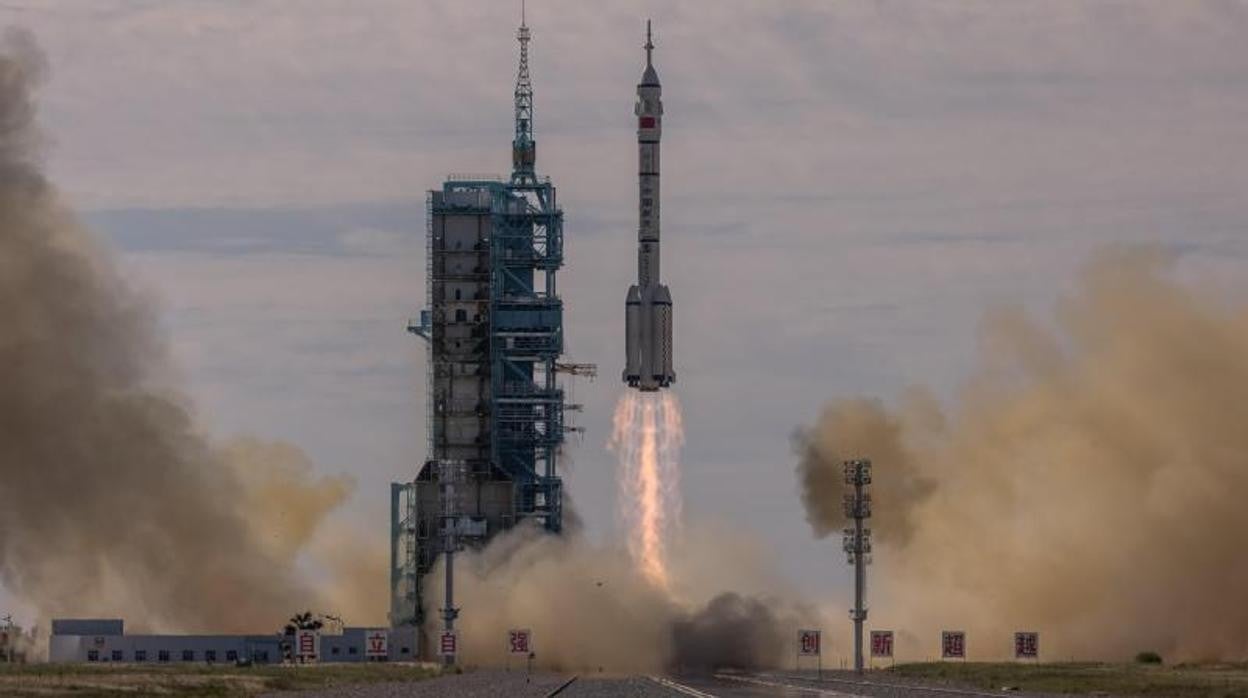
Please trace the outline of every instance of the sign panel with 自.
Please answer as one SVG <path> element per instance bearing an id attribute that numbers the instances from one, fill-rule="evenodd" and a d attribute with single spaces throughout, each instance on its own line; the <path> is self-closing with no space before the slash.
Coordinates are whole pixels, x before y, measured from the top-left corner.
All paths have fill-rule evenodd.
<path id="1" fill-rule="evenodd" d="M 454 657 L 457 653 L 457 635 L 455 631 L 451 630 L 446 630 L 441 633 L 439 643 L 440 655 L 444 657 Z"/>

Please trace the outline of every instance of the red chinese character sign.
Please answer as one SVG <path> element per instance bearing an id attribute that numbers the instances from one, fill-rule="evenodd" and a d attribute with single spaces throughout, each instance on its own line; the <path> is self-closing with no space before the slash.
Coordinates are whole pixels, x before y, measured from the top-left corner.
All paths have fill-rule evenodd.
<path id="1" fill-rule="evenodd" d="M 873 658 L 893 658 L 894 636 L 893 631 L 871 631 L 870 636 L 870 656 Z"/>
<path id="2" fill-rule="evenodd" d="M 1038 659 L 1038 632 L 1016 632 L 1014 636 L 1014 651 L 1016 659 Z"/>
<path id="3" fill-rule="evenodd" d="M 388 632 L 382 629 L 369 630 L 365 634 L 365 657 L 371 659 L 383 659 L 388 657 Z"/>
<path id="4" fill-rule="evenodd" d="M 947 659 L 966 659 L 965 632 L 961 631 L 942 631 L 942 658 Z"/>
<path id="5" fill-rule="evenodd" d="M 532 651 L 532 634 L 530 629 L 513 629 L 508 631 L 508 651 L 510 655 L 517 655 L 528 656 Z"/>
<path id="6" fill-rule="evenodd" d="M 818 657 L 823 652 L 823 640 L 820 636 L 820 631 L 816 630 L 799 630 L 797 633 L 797 653 L 804 657 Z"/>
<path id="7" fill-rule="evenodd" d="M 439 641 L 439 651 L 441 656 L 453 658 L 457 653 L 457 635 L 455 631 L 447 630 L 441 633 Z"/>
<path id="8" fill-rule="evenodd" d="M 317 661 L 319 653 L 319 633 L 314 630 L 301 629 L 296 632 L 295 645 L 295 650 L 296 658 L 301 662 L 313 662 Z"/>

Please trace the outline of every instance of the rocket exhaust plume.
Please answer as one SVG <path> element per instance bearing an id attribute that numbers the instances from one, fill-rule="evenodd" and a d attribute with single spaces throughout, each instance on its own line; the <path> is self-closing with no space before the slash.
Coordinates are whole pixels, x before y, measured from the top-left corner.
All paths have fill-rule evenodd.
<path id="1" fill-rule="evenodd" d="M 248 439 L 223 447 L 211 443 L 197 427 L 190 402 L 169 380 L 169 363 L 151 302 L 130 289 L 109 255 L 70 213 L 41 171 L 32 89 L 43 73 L 44 60 L 28 34 L 9 31 L 0 42 L 0 327 L 0 482 L 0 582 L 39 615 L 123 616 L 136 627 L 156 630 L 255 631 L 278 627 L 293 609 L 324 608 L 331 600 L 313 592 L 297 571 L 297 557 L 313 542 L 318 523 L 352 491 L 350 478 L 315 478 L 307 458 L 294 447 Z M 384 586 L 384 556 L 379 556 L 377 583 Z"/>
<path id="2" fill-rule="evenodd" d="M 617 453 L 619 467 L 617 473 L 619 499 L 618 510 L 626 535 L 627 545 L 631 556 L 651 584 L 667 593 L 673 591 L 667 556 L 672 537 L 679 526 L 681 504 L 678 454 L 684 437 L 678 400 L 669 391 L 647 392 L 626 391 L 617 403 L 610 446 Z"/>
<path id="3" fill-rule="evenodd" d="M 1118 248 L 1105 252 L 1084 270 L 1075 293 L 1061 301 L 1052 327 L 1038 324 L 1020 312 L 997 312 L 985 322 L 980 364 L 954 403 L 947 407 L 916 390 L 895 411 L 871 400 L 844 400 L 829 405 L 813 428 L 800 433 L 798 473 L 810 526 L 821 537 L 841 527 L 841 459 L 863 455 L 873 458 L 876 546 L 872 620 L 915 633 L 899 637 L 898 651 L 912 658 L 933 654 L 940 628 L 966 628 L 987 657 L 1007 654 L 1013 630 L 1041 631 L 1047 657 L 1123 658 L 1142 650 L 1159 650 L 1167 659 L 1242 658 L 1248 651 L 1248 567 L 1244 537 L 1248 521 L 1248 301 L 1181 284 L 1168 273 L 1174 259 L 1153 248 Z"/>

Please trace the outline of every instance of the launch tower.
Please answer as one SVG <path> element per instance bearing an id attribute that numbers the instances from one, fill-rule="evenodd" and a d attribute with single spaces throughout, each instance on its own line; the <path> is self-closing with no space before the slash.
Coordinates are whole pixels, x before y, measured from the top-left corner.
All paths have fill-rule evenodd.
<path id="1" fill-rule="evenodd" d="M 515 124 L 510 178 L 452 176 L 427 196 L 427 309 L 407 329 L 428 341 L 427 458 L 414 481 L 391 485 L 391 624 L 423 625 L 421 581 L 442 551 L 445 527 L 453 525 L 460 544 L 474 546 L 527 519 L 556 534 L 562 529 L 562 482 L 557 469 L 558 452 L 567 432 L 565 395 L 556 378 L 559 372 L 592 373 L 593 366 L 560 363 L 563 346 L 563 303 L 557 293 L 556 275 L 563 263 L 563 217 L 551 179 L 536 175 L 536 145 L 533 128 L 533 94 L 528 65 L 529 28 L 523 18 L 517 34 L 520 52 L 514 99 Z M 439 462 L 463 461 L 465 475 L 459 489 L 461 508 L 455 520 L 445 520 L 438 499 Z"/>

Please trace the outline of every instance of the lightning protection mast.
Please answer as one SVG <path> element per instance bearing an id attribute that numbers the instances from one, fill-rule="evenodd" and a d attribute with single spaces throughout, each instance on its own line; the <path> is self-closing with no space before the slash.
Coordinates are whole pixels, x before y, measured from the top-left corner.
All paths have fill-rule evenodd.
<path id="1" fill-rule="evenodd" d="M 528 46 L 532 36 L 527 24 L 525 3 L 522 1 L 522 21 L 516 35 L 520 46 L 520 52 L 514 96 L 513 170 L 511 177 L 513 184 L 537 185 L 537 178 L 535 172 L 536 146 L 533 134 L 533 88 L 529 69 Z"/>
<path id="2" fill-rule="evenodd" d="M 863 649 L 863 624 L 867 617 L 868 612 L 865 606 L 866 566 L 871 560 L 870 530 L 864 526 L 865 519 L 870 518 L 872 511 L 870 494 L 865 489 L 871 482 L 871 461 L 864 459 L 848 460 L 843 463 L 845 484 L 853 490 L 845 493 L 843 499 L 845 515 L 854 525 L 843 530 L 843 549 L 855 573 L 854 606 L 849 613 L 854 625 L 854 668 L 856 673 L 862 673 L 864 668 Z"/>

